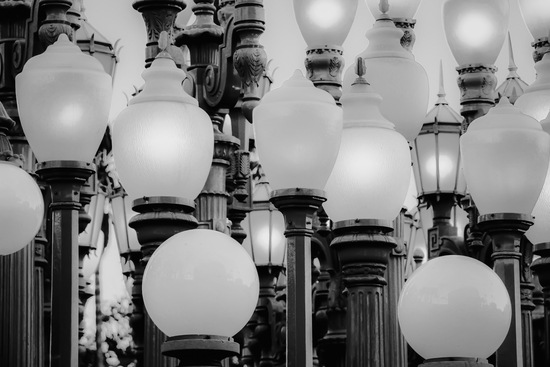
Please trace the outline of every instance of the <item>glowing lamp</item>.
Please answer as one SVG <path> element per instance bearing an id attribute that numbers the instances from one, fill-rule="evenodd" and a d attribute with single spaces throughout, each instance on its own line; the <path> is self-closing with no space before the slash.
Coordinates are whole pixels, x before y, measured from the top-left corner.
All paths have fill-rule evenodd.
<path id="1" fill-rule="evenodd" d="M 550 55 L 545 54 L 541 60 L 534 65 L 535 69 L 537 72 L 536 80 L 529 86 L 525 88 L 524 92 L 516 101 L 515 106 L 520 109 L 520 111 L 534 118 L 539 121 L 543 120 L 547 116 L 550 109 Z"/>
<path id="2" fill-rule="evenodd" d="M 550 30 L 550 3 L 545 0 L 519 0 L 520 9 L 523 19 L 535 41 L 536 41 L 542 38 L 547 38 Z"/>
<path id="3" fill-rule="evenodd" d="M 254 109 L 254 129 L 258 155 L 267 176 L 273 189 L 297 188 L 323 189 L 330 174 L 339 150 L 342 131 L 343 110 L 337 106 L 333 98 L 327 93 L 314 87 L 312 82 L 307 80 L 298 69 L 281 87 L 271 91 L 264 96 L 259 106 Z"/>
<path id="4" fill-rule="evenodd" d="M 22 169 L 11 163 L 0 161 L 0 200 L 0 233 L 2 233 L 0 241 L 0 255 L 7 255 L 19 251 L 32 241 L 35 236 L 38 232 L 42 224 L 44 213 L 44 204 L 41 191 L 32 177 Z"/>
<path id="5" fill-rule="evenodd" d="M 496 60 L 504 42 L 508 28 L 509 14 L 509 0 L 446 0 L 443 4 L 443 21 L 446 38 L 453 55 L 460 66 L 470 64 L 480 64 L 493 65 Z"/>
<path id="6" fill-rule="evenodd" d="M 164 51 L 154 61 L 150 67 L 141 74 L 145 82 L 143 91 L 129 102 L 129 106 L 119 114 L 114 122 L 113 133 L 113 152 L 120 181 L 131 198 L 158 196 L 180 197 L 193 200 L 198 196 L 206 181 L 212 163 L 214 138 L 211 120 L 205 111 L 199 108 L 197 100 L 188 95 L 181 87 L 185 74 Z"/>
<path id="7" fill-rule="evenodd" d="M 241 245 L 230 237 L 217 231 L 202 229 L 193 229 L 176 234 L 163 243 L 154 253 L 148 263 L 143 276 L 143 298 L 148 313 L 155 324 L 169 337 L 194 334 L 205 335 L 234 336 L 248 322 L 256 306 L 259 294 L 259 282 L 257 272 L 253 261 Z M 220 302 L 223 298 L 232 302 Z"/>
<path id="8" fill-rule="evenodd" d="M 330 177 L 325 188 L 329 199 L 323 206 L 333 222 L 351 219 L 378 219 L 392 221 L 399 214 L 409 188 L 411 162 L 408 144 L 404 137 L 395 130 L 393 124 L 383 117 L 379 108 L 382 98 L 371 89 L 366 80 L 361 77 L 352 85 L 349 93 L 344 94 L 341 100 L 344 112 L 344 127 L 339 154 Z"/>
<path id="9" fill-rule="evenodd" d="M 65 34 L 61 34 L 56 42 L 43 53 L 30 59 L 25 65 L 22 72 L 16 76 L 16 90 L 18 109 L 23 129 L 38 162 L 71 160 L 91 163 L 106 130 L 112 95 L 111 78 L 104 70 L 100 62 L 90 56 L 83 54 L 79 48 L 71 42 Z"/>
<path id="10" fill-rule="evenodd" d="M 309 47 L 338 46 L 342 46 L 349 32 L 355 17 L 358 0 L 293 0 L 295 17 L 303 37 Z"/>
<path id="11" fill-rule="evenodd" d="M 480 261 L 465 256 L 451 255 L 432 259 L 414 271 L 405 284 L 401 293 L 398 305 L 398 320 L 404 336 L 411 347 L 425 359 L 442 358 L 487 358 L 503 343 L 509 329 L 511 317 L 511 304 L 507 289 L 496 273 Z"/>
<path id="12" fill-rule="evenodd" d="M 469 191 L 479 210 L 480 214 L 509 213 L 516 213 L 530 215 L 540 194 L 547 172 L 550 153 L 550 136 L 542 130 L 540 123 L 534 119 L 521 113 L 519 109 L 510 104 L 506 97 L 502 97 L 499 104 L 491 109 L 486 115 L 473 121 L 466 132 L 460 139 L 461 154 L 463 158 L 463 169 Z"/>
<path id="13" fill-rule="evenodd" d="M 389 9 L 387 14 L 393 19 L 407 19 L 411 20 L 415 18 L 414 17 L 419 7 L 421 0 L 391 0 Z M 382 14 L 379 8 L 380 0 L 365 0 L 368 7 L 371 13 L 375 19 L 378 19 Z"/>
<path id="14" fill-rule="evenodd" d="M 414 55 L 401 46 L 401 38 L 404 32 L 396 27 L 391 19 L 383 18 L 377 20 L 373 28 L 368 31 L 366 36 L 369 40 L 369 44 L 366 50 L 358 56 L 364 58 L 366 66 L 365 78 L 371 86 L 374 92 L 379 94 L 382 98 L 380 109 L 383 116 L 395 125 L 395 130 L 404 136 L 406 140 L 412 142 L 418 134 L 425 120 L 429 97 L 428 92 L 429 88 L 427 74 L 423 67 L 415 61 Z M 346 70 L 344 77 L 343 88 L 344 93 L 348 92 L 355 78 L 355 65 Z"/>
<path id="15" fill-rule="evenodd" d="M 248 235 L 244 240 L 242 245 L 250 255 L 257 266 L 272 266 L 272 265 L 285 267 L 286 261 L 286 240 L 284 235 L 285 225 L 283 214 L 277 210 L 269 200 L 271 190 L 264 175 L 255 188 L 252 196 L 253 200 L 253 210 L 248 213 L 243 223 L 243 227 Z"/>

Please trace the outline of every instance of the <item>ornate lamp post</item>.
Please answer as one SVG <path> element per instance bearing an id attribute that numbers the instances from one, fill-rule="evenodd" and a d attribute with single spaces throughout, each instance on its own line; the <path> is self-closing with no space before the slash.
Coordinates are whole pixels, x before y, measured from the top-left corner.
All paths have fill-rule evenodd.
<path id="1" fill-rule="evenodd" d="M 510 322 L 512 310 L 506 288 L 501 280 L 489 267 L 474 259 L 463 256 L 452 255 L 433 259 L 418 269 L 405 285 L 399 301 L 398 317 L 403 334 L 413 349 L 426 359 L 421 367 L 490 367 L 486 360 L 501 344 L 505 338 Z"/>
<path id="2" fill-rule="evenodd" d="M 440 65 L 440 86 L 436 105 L 426 116 L 426 122 L 423 126 L 418 137 L 414 140 L 412 152 L 413 166 L 419 200 L 424 201 L 432 208 L 433 216 L 433 226 L 428 230 L 427 237 L 429 258 L 437 257 L 440 253 L 442 244 L 441 237 L 455 237 L 459 236 L 458 229 L 451 224 L 451 212 L 456 203 L 465 195 L 466 185 L 461 168 L 461 158 L 459 152 L 459 139 L 463 118 L 450 107 L 445 99 L 446 95 L 443 84 L 443 74 L 442 65 Z M 422 223 L 427 227 L 431 223 Z"/>
<path id="3" fill-rule="evenodd" d="M 331 199 L 323 206 L 334 223 L 333 228 L 336 237 L 330 245 L 337 251 L 342 269 L 343 281 L 348 290 L 347 319 L 347 335 L 346 366 L 385 366 L 386 348 L 391 348 L 390 353 L 399 354 L 400 350 L 394 350 L 392 345 L 385 346 L 383 287 L 386 283 L 384 275 L 390 252 L 397 244 L 395 238 L 385 235 L 392 230 L 391 222 L 399 213 L 407 193 L 410 179 L 410 155 L 407 142 L 381 114 L 379 108 L 381 97 L 372 91 L 363 77 L 362 61 L 358 60 L 358 77 L 351 90 L 342 97 L 344 116 L 344 128 L 340 151 L 333 170 L 326 186 L 327 193 Z"/>
<path id="4" fill-rule="evenodd" d="M 29 60 L 21 73 L 16 78 L 16 87 L 18 107 L 24 132 L 39 162 L 37 171 L 51 187 L 53 195 L 51 206 L 52 214 L 52 331 L 51 350 L 52 366 L 75 366 L 78 362 L 78 250 L 75 246 L 78 242 L 78 218 L 80 187 L 95 170 L 92 161 L 106 128 L 111 96 L 111 77 L 105 73 L 101 64 L 96 60 L 81 53 L 80 49 L 69 41 L 66 35 L 61 34 L 57 42 L 48 48 L 46 52 Z"/>
<path id="5" fill-rule="evenodd" d="M 503 97 L 498 105 L 485 116 L 474 121 L 462 137 L 460 142 L 463 159 L 464 174 L 472 197 L 475 201 L 480 213 L 478 225 L 491 236 L 493 244 L 493 253 L 494 269 L 504 282 L 512 300 L 512 322 L 507 338 L 497 352 L 497 362 L 499 366 L 519 366 L 524 365 L 520 302 L 520 241 L 524 233 L 533 223 L 532 212 L 543 185 L 550 155 L 550 136 L 544 132 L 537 121 L 523 114 Z"/>
<path id="6" fill-rule="evenodd" d="M 263 168 L 274 190 L 271 194 L 271 201 L 284 215 L 286 224 L 287 252 L 287 367 L 312 367 L 311 266 L 311 237 L 313 233 L 313 214 L 325 200 L 325 194 L 323 190 L 337 156 L 342 132 L 342 111 L 336 105 L 332 97 L 315 87 L 297 71 L 281 87 L 266 94 L 259 106 L 254 111 L 254 128 L 258 153 Z"/>

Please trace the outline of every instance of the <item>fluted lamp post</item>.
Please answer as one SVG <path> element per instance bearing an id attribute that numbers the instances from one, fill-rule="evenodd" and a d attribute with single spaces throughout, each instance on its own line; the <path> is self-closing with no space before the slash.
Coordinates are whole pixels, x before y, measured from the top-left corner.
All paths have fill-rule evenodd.
<path id="1" fill-rule="evenodd" d="M 535 119 L 523 114 L 515 107 L 511 105 L 506 97 L 502 97 L 501 101 L 486 115 L 474 121 L 466 133 L 462 135 L 460 142 L 464 173 L 470 193 L 478 208 L 480 214 L 478 222 L 480 228 L 492 237 L 494 270 L 501 278 L 507 287 L 512 303 L 512 320 L 509 332 L 503 344 L 497 351 L 497 365 L 502 366 L 523 366 L 522 335 L 520 301 L 520 259 L 519 244 L 524 233 L 534 223 L 531 214 L 543 186 L 547 171 L 550 153 L 550 137 Z"/>
<path id="2" fill-rule="evenodd" d="M 342 110 L 336 106 L 333 98 L 325 92 L 314 87 L 313 83 L 303 77 L 299 70 L 279 88 L 271 91 L 265 95 L 260 104 L 254 111 L 254 129 L 259 159 L 272 187 L 271 201 L 284 215 L 286 224 L 287 252 L 287 367 L 311 367 L 313 362 L 312 351 L 311 260 L 311 237 L 313 233 L 313 216 L 325 199 L 324 186 L 330 174 L 338 153 L 342 131 Z"/>
<path id="3" fill-rule="evenodd" d="M 342 46 L 349 32 L 355 18 L 358 0 L 293 0 L 294 11 L 296 20 L 307 46 L 305 64 L 308 79 L 312 81 L 315 86 L 330 93 L 338 103 L 341 96 L 342 74 L 345 65 Z"/>
<path id="4" fill-rule="evenodd" d="M 457 228 L 451 225 L 451 213 L 457 202 L 465 195 L 466 185 L 461 168 L 461 158 L 459 152 L 459 140 L 463 118 L 449 106 L 445 98 L 446 94 L 443 85 L 443 74 L 442 65 L 440 65 L 440 86 L 437 101 L 434 108 L 428 112 L 425 123 L 418 136 L 414 141 L 412 151 L 413 167 L 419 200 L 426 202 L 433 212 L 433 223 L 423 223 L 423 225 L 432 227 L 427 232 L 428 250 L 429 258 L 438 257 L 442 243 L 440 237 L 455 237 L 459 235 Z"/>
<path id="5" fill-rule="evenodd" d="M 340 151 L 326 188 L 329 199 L 323 207 L 333 222 L 335 237 L 330 246 L 337 251 L 342 270 L 344 284 L 348 290 L 347 305 L 347 318 L 346 367 L 368 366 L 379 367 L 385 366 L 385 337 L 383 291 L 385 283 L 384 274 L 391 250 L 397 245 L 396 240 L 385 234 L 392 230 L 392 221 L 400 212 L 407 193 L 410 179 L 410 154 L 407 142 L 403 136 L 395 131 L 393 124 L 382 116 L 379 109 L 381 97 L 375 93 L 363 77 L 363 65 L 359 58 L 358 77 L 348 93 L 344 93 L 342 100 L 344 115 L 344 127 Z M 399 353 L 395 349 L 390 353 Z"/>
<path id="6" fill-rule="evenodd" d="M 512 309 L 506 287 L 496 274 L 483 263 L 466 256 L 452 255 L 435 258 L 419 267 L 409 279 L 403 288 L 399 301 L 398 316 L 401 329 L 410 346 L 426 360 L 420 367 L 493 367 L 486 360 L 499 347 L 505 338 L 510 324 Z"/>
<path id="7" fill-rule="evenodd" d="M 238 343 L 232 341 L 232 336 L 238 333 L 251 317 L 258 301 L 259 285 L 257 272 L 252 259 L 238 242 L 225 234 L 210 229 L 193 229 L 175 235 L 163 243 L 154 253 L 148 263 L 143 278 L 143 294 L 145 304 L 150 316 L 155 323 L 169 338 L 162 344 L 162 353 L 167 356 L 178 358 L 180 362 L 179 366 L 214 366 L 221 367 L 221 359 L 237 356 L 240 352 Z M 220 300 L 230 300 L 230 302 L 220 302 Z"/>
<path id="8" fill-rule="evenodd" d="M 16 78 L 16 95 L 23 130 L 38 161 L 37 173 L 50 185 L 53 193 L 51 206 L 52 224 L 52 279 L 51 354 L 52 366 L 74 367 L 78 364 L 78 219 L 80 188 L 94 171 L 93 159 L 106 129 L 111 100 L 111 78 L 96 59 L 83 54 L 78 47 L 71 42 L 65 34 L 61 34 L 56 42 L 42 54 L 34 57 L 26 63 L 23 70 Z"/>
<path id="9" fill-rule="evenodd" d="M 137 299 L 141 297 L 140 292 L 142 277 L 141 271 L 157 247 L 171 236 L 182 231 L 197 227 L 198 223 L 195 217 L 190 214 L 194 209 L 194 201 L 205 184 L 212 163 L 214 138 L 211 122 L 207 114 L 198 107 L 198 102 L 187 94 L 180 85 L 186 74 L 178 68 L 168 53 L 164 51 L 168 46 L 168 33 L 163 32 L 159 41 L 160 52 L 152 64 L 142 75 L 145 81 L 143 91 L 130 101 L 127 108 L 120 113 L 114 122 L 113 133 L 113 153 L 120 182 L 133 202 L 133 210 L 140 213 L 131 219 L 129 225 L 136 230 L 142 253 L 141 266 L 136 265 L 134 284 Z M 137 359 L 145 365 L 156 365 L 161 358 L 160 347 L 163 338 L 149 318 L 145 315 L 143 342 L 144 354 Z M 133 303 L 138 306 L 141 302 L 137 300 Z"/>
<path id="10" fill-rule="evenodd" d="M 366 64 L 366 72 L 365 77 L 376 93 L 380 94 L 382 101 L 380 108 L 382 115 L 394 124 L 396 130 L 405 137 L 407 141 L 412 142 L 418 134 L 424 122 L 428 104 L 428 77 L 423 67 L 415 61 L 414 55 L 401 46 L 402 31 L 396 28 L 394 23 L 388 14 L 391 8 L 386 0 L 381 0 L 380 5 L 381 14 L 377 19 L 373 27 L 366 33 L 369 43 L 367 49 L 357 56 L 364 59 Z M 356 78 L 355 66 L 351 65 L 345 72 L 343 91 L 347 92 Z"/>

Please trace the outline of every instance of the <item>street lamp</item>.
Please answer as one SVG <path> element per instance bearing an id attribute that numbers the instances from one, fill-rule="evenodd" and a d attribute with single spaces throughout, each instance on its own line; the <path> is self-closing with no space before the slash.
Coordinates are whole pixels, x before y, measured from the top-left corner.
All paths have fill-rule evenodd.
<path id="1" fill-rule="evenodd" d="M 521 113 L 517 108 L 511 105 L 506 97 L 502 97 L 498 105 L 490 110 L 488 114 L 474 121 L 461 138 L 460 142 L 464 173 L 470 193 L 480 212 L 478 226 L 492 237 L 494 251 L 492 257 L 494 261 L 494 269 L 506 285 L 512 301 L 512 323 L 507 337 L 503 345 L 497 352 L 497 363 L 501 366 L 523 365 L 520 301 L 519 261 L 521 257 L 518 246 L 524 233 L 534 223 L 531 214 L 542 188 L 548 167 L 550 151 L 550 136 L 543 131 L 539 123 L 534 119 Z"/>
<path id="2" fill-rule="evenodd" d="M 80 188 L 94 171 L 92 161 L 106 129 L 111 100 L 111 78 L 96 59 L 83 54 L 78 47 L 71 42 L 65 34 L 61 34 L 56 42 L 42 54 L 34 57 L 26 63 L 23 70 L 16 78 L 17 103 L 23 129 L 31 147 L 39 163 L 37 172 L 51 187 L 53 193 L 51 206 L 52 224 L 52 294 L 51 351 L 52 363 L 57 366 L 73 367 L 78 364 L 78 247 L 78 217 Z"/>
<path id="3" fill-rule="evenodd" d="M 231 339 L 249 320 L 256 306 L 259 290 L 258 276 L 253 261 L 240 244 L 229 236 L 213 230 L 203 229 L 194 229 L 177 234 L 166 241 L 155 251 L 148 263 L 143 278 L 143 291 L 144 301 L 148 312 L 154 322 L 169 337 L 162 347 L 163 354 L 181 359 L 182 365 L 207 366 L 221 366 L 220 361 L 224 358 L 238 355 L 240 346 Z M 231 302 L 220 302 L 220 300 L 231 300 Z"/>
<path id="4" fill-rule="evenodd" d="M 522 16 L 534 40 L 531 45 L 534 47 L 533 58 L 535 62 L 540 61 L 542 57 L 547 51 L 550 45 L 548 42 L 548 34 L 550 30 L 550 5 L 547 1 L 541 0 L 519 0 L 519 5 Z"/>
<path id="5" fill-rule="evenodd" d="M 501 344 L 505 338 L 510 324 L 512 309 L 506 287 L 499 278 L 489 267 L 474 259 L 463 256 L 453 255 L 432 259 L 415 271 L 404 286 L 399 301 L 398 317 L 402 331 L 411 347 L 425 359 L 422 367 L 467 366 L 490 367 L 486 360 Z"/>
<path id="6" fill-rule="evenodd" d="M 287 252 L 287 367 L 312 367 L 312 354 L 311 303 L 311 237 L 313 233 L 313 214 L 326 199 L 323 189 L 337 158 L 342 131 L 342 110 L 338 107 L 330 95 L 314 87 L 313 83 L 304 78 L 298 70 L 280 88 L 268 92 L 254 111 L 254 129 L 258 154 L 266 174 L 274 190 L 271 194 L 271 201 L 284 215 L 286 224 Z"/>
<path id="7" fill-rule="evenodd" d="M 392 123 L 382 117 L 379 107 L 383 99 L 375 93 L 364 78 L 364 65 L 360 57 L 356 63 L 358 77 L 348 93 L 341 98 L 344 112 L 344 126 L 339 154 L 326 186 L 327 194 L 330 199 L 323 206 L 332 220 L 335 237 L 330 246 L 336 250 L 341 265 L 344 284 L 348 290 L 347 313 L 346 366 L 384 366 L 386 357 L 384 311 L 383 287 L 387 284 L 384 275 L 391 251 L 397 244 L 396 240 L 386 234 L 393 229 L 391 222 L 399 214 L 408 191 L 410 179 L 410 156 L 409 147 L 404 137 L 396 131 Z"/>

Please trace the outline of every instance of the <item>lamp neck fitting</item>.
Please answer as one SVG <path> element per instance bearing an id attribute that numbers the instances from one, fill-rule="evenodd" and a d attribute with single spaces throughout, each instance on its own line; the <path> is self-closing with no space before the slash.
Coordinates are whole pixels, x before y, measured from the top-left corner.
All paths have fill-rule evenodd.
<path id="1" fill-rule="evenodd" d="M 544 37 L 535 40 L 530 44 L 533 48 L 533 52 L 532 56 L 535 63 L 538 63 L 543 58 L 544 54 L 548 53 L 550 50 L 550 43 L 548 37 Z"/>
<path id="2" fill-rule="evenodd" d="M 67 11 L 72 7 L 72 0 L 42 0 L 39 5 L 46 13 L 46 18 L 42 23 L 38 31 L 38 35 L 44 49 L 55 42 L 56 42 L 60 34 L 66 34 L 72 42 L 73 36 L 73 29 L 70 22 L 67 19 Z"/>
<path id="3" fill-rule="evenodd" d="M 306 58 L 304 61 L 307 77 L 318 88 L 324 90 L 330 94 L 335 100 L 338 103 L 342 95 L 342 74 L 345 64 L 343 56 L 343 49 L 338 46 L 315 46 L 306 49 Z"/>
<path id="4" fill-rule="evenodd" d="M 209 335 L 184 335 L 180 336 L 168 337 L 161 347 L 161 353 L 166 356 L 176 358 L 180 360 L 179 366 L 186 367 L 201 367 L 206 366 L 221 367 L 221 360 L 239 355 L 240 347 L 238 343 L 234 342 L 232 338 L 228 337 Z"/>
<path id="5" fill-rule="evenodd" d="M 416 35 L 414 29 L 416 23 L 416 19 L 398 18 L 393 18 L 393 21 L 396 27 L 403 31 L 403 35 L 401 39 L 401 44 L 403 48 L 412 53 L 412 50 L 416 41 Z"/>

